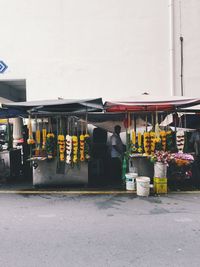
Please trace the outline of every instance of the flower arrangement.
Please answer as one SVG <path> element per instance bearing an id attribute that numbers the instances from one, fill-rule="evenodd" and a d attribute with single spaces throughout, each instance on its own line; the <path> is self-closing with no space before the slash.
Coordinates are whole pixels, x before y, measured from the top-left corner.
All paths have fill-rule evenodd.
<path id="1" fill-rule="evenodd" d="M 162 163 L 167 164 L 172 160 L 172 156 L 171 153 L 163 151 L 155 151 L 154 155 L 150 156 L 150 158 L 151 162 L 156 163 L 154 162 L 158 162 Z"/>
<path id="2" fill-rule="evenodd" d="M 162 146 L 162 150 L 164 150 L 165 152 L 166 148 L 166 134 L 167 136 L 166 131 L 160 131 L 160 135 Z"/>
<path id="3" fill-rule="evenodd" d="M 150 153 L 150 136 L 149 132 L 144 132 L 144 142 L 143 140 L 144 144 L 144 150 L 146 155 L 149 155 Z"/>
<path id="4" fill-rule="evenodd" d="M 139 131 L 138 134 L 138 153 L 142 153 L 143 152 L 142 145 L 142 135 Z"/>
<path id="5" fill-rule="evenodd" d="M 47 133 L 46 141 L 46 145 L 47 157 L 48 159 L 52 159 L 53 157 L 55 146 L 55 137 L 54 133 Z"/>
<path id="6" fill-rule="evenodd" d="M 32 125 L 31 121 L 31 117 L 29 115 L 28 128 L 29 132 L 28 133 L 28 138 L 27 142 L 30 146 L 31 145 L 35 144 L 35 140 L 33 138 Z"/>
<path id="7" fill-rule="evenodd" d="M 178 152 L 180 153 L 174 153 L 172 154 L 172 158 L 173 158 L 175 163 L 179 166 L 184 166 L 188 165 L 194 161 L 194 157 L 191 155 L 186 153 L 182 153 Z"/>
<path id="8" fill-rule="evenodd" d="M 85 141 L 84 145 L 84 149 L 85 159 L 87 162 L 90 158 L 90 148 L 89 144 L 90 142 L 90 138 L 89 134 L 86 133 L 84 137 L 84 141 Z"/>
<path id="9" fill-rule="evenodd" d="M 82 133 L 82 135 L 80 135 L 80 141 L 79 139 L 80 143 L 80 161 L 84 161 L 85 159 L 85 150 L 84 152 L 85 144 L 85 137 Z"/>
<path id="10" fill-rule="evenodd" d="M 177 130 L 176 139 L 176 140 L 178 152 L 183 152 L 185 141 L 184 131 L 180 130 L 178 132 Z"/>
<path id="11" fill-rule="evenodd" d="M 59 154 L 59 157 L 60 161 L 64 161 L 65 159 L 65 138 L 63 134 L 59 134 L 58 137 Z"/>
<path id="12" fill-rule="evenodd" d="M 173 139 L 174 133 L 175 132 L 173 132 L 170 130 L 166 132 L 166 150 L 170 151 L 174 149 Z"/>
<path id="13" fill-rule="evenodd" d="M 36 132 L 36 142 L 35 155 L 36 157 L 40 155 L 40 147 L 41 137 L 41 133 L 39 129 L 37 129 Z"/>
<path id="14" fill-rule="evenodd" d="M 42 131 L 42 149 L 44 150 L 46 146 L 47 132 L 46 128 L 43 128 Z"/>
<path id="15" fill-rule="evenodd" d="M 132 138 L 131 142 L 132 140 L 131 147 L 131 152 L 136 153 L 137 152 L 136 141 L 136 132 L 134 131 L 132 131 Z"/>
<path id="16" fill-rule="evenodd" d="M 72 160 L 75 165 L 78 161 L 78 137 L 74 135 L 73 137 L 72 135 L 72 143 L 73 155 Z"/>
<path id="17" fill-rule="evenodd" d="M 72 150 L 72 135 L 71 137 L 68 133 L 66 136 L 66 162 L 67 164 L 71 164 L 71 160 L 72 160 L 71 156 Z"/>
<path id="18" fill-rule="evenodd" d="M 155 132 L 151 131 L 150 134 L 150 142 L 151 154 L 153 155 L 155 151 L 156 140 L 156 136 Z"/>

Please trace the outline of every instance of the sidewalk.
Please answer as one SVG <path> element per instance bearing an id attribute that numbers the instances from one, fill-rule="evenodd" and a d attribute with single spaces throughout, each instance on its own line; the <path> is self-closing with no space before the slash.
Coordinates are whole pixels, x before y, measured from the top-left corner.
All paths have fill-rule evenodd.
<path id="1" fill-rule="evenodd" d="M 122 194 L 126 195 L 126 194 L 130 195 L 131 194 L 136 195 L 136 191 L 127 191 L 124 186 L 110 186 L 92 187 L 84 186 L 86 187 L 74 186 L 48 186 L 36 187 L 34 186 L 30 183 L 18 183 L 14 184 L 0 184 L 0 194 L 67 194 L 71 195 L 74 194 L 81 195 L 79 194 L 85 195 L 89 194 L 93 195 L 108 194 Z M 191 187 L 189 188 L 185 188 L 177 189 L 171 188 L 168 190 L 168 194 L 180 193 L 200 193 L 200 188 Z M 156 196 L 153 192 L 153 190 L 151 190 L 150 196 Z M 162 194 L 166 196 L 167 194 Z"/>

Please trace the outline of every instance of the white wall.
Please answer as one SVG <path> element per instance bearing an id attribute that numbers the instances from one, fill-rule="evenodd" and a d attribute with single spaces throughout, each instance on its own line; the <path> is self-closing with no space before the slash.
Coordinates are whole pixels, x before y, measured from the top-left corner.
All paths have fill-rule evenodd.
<path id="1" fill-rule="evenodd" d="M 174 4 L 175 10 L 175 29 L 174 33 L 175 47 L 175 95 L 181 95 L 180 70 L 180 36 L 181 34 L 183 37 L 183 91 L 184 95 L 191 96 L 195 96 L 200 97 L 200 42 L 200 0 L 175 0 Z"/>
<path id="2" fill-rule="evenodd" d="M 56 98 L 59 96 L 67 98 L 78 98 L 97 97 L 101 96 L 105 99 L 135 95 L 140 94 L 147 90 L 150 94 L 170 95 L 170 61 L 169 24 L 169 0 L 163 0 L 54 0 L 0 0 L 1 23 L 0 28 L 0 59 L 4 60 L 9 67 L 5 74 L 0 74 L 0 79 L 27 79 L 27 100 Z M 192 70 L 188 75 L 191 79 Z"/>

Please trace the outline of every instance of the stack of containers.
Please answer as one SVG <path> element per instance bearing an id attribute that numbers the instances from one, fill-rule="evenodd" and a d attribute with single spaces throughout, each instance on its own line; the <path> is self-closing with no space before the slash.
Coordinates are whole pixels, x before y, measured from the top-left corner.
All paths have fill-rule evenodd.
<path id="1" fill-rule="evenodd" d="M 155 162 L 154 165 L 154 192 L 157 194 L 166 194 L 167 192 L 167 164 L 165 163 L 159 162 Z"/>

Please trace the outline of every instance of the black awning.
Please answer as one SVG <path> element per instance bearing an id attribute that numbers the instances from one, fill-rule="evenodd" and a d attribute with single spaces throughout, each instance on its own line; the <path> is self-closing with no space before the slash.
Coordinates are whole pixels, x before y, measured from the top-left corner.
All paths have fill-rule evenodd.
<path id="1" fill-rule="evenodd" d="M 2 107 L 5 108 L 9 109 L 13 108 L 17 110 L 22 110 L 30 113 L 51 112 L 63 112 L 65 113 L 70 112 L 68 113 L 77 112 L 89 112 L 93 111 L 98 112 L 103 110 L 103 105 L 102 98 L 97 98 L 95 99 L 83 99 L 79 100 L 75 99 L 71 100 L 66 99 L 52 100 L 29 101 L 25 102 L 18 102 L 6 103 L 2 104 Z"/>

